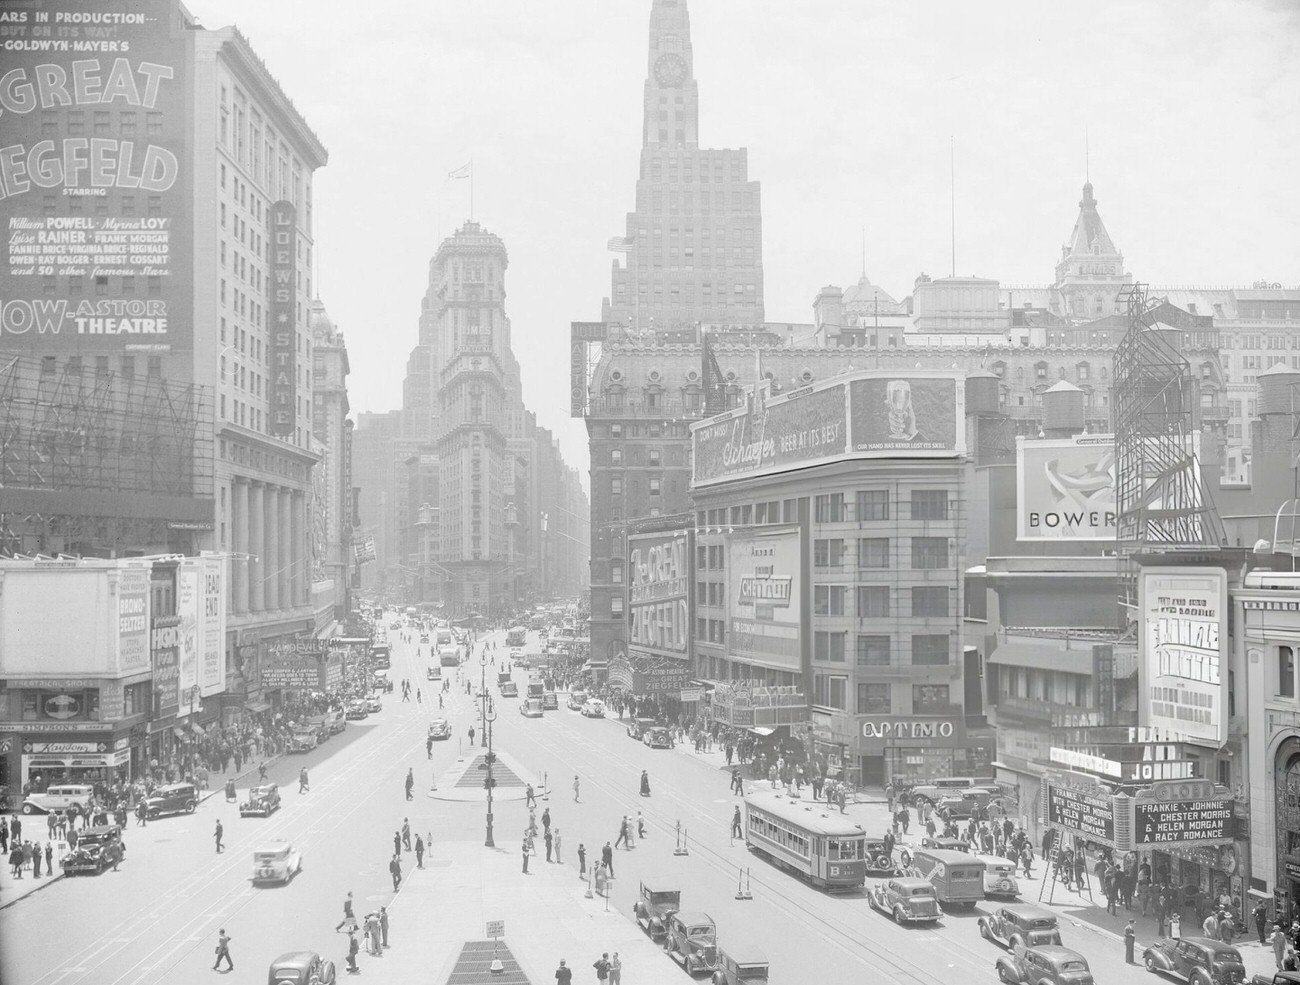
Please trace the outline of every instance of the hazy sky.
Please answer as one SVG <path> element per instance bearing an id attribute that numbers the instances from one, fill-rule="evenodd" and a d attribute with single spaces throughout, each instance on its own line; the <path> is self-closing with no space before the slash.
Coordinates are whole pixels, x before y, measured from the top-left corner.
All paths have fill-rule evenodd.
<path id="1" fill-rule="evenodd" d="M 689 0 L 703 147 L 748 147 L 751 178 L 761 181 L 766 315 L 773 321 L 811 321 L 811 301 L 824 284 L 848 285 L 861 275 L 864 226 L 868 275 L 900 299 L 920 272 L 950 273 L 949 140 L 956 140 L 956 272 L 998 278 L 1005 285 L 1047 284 L 1076 214 L 1085 167 L 1085 127 L 1090 135 L 1091 175 L 1103 220 L 1135 277 L 1155 285 L 1247 285 L 1260 278 L 1296 286 L 1300 221 L 1300 3 L 1175 0 L 1089 3 L 818 0 Z M 469 215 L 467 182 L 446 182 L 447 172 L 474 160 L 476 217 L 508 248 L 507 302 L 527 405 L 560 437 L 566 459 L 587 474 L 586 430 L 568 417 L 568 327 L 571 320 L 595 320 L 610 289 L 608 237 L 623 233 L 637 174 L 650 0 L 187 0 L 206 28 L 238 24 L 331 153 L 329 165 L 315 175 L 319 294 L 348 339 L 353 412 L 396 408 L 433 251 Z"/>

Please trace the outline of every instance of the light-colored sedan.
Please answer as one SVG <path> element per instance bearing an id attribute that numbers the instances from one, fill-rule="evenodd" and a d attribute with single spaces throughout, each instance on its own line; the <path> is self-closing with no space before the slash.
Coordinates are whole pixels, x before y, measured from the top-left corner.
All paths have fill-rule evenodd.
<path id="1" fill-rule="evenodd" d="M 254 852 L 252 880 L 255 884 L 264 883 L 276 883 L 287 884 L 302 867 L 302 856 L 288 841 L 277 841 Z"/>
<path id="2" fill-rule="evenodd" d="M 581 713 L 584 717 L 595 718 L 603 718 L 605 714 L 605 706 L 603 700 L 596 698 L 590 698 L 583 704 Z"/>

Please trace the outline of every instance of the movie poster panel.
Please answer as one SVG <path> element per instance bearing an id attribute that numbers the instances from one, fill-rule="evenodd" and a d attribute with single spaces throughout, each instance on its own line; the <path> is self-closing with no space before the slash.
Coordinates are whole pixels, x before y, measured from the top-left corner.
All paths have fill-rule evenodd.
<path id="1" fill-rule="evenodd" d="M 727 605 L 728 623 L 727 644 L 728 652 L 768 667 L 795 672 L 802 670 L 800 627 L 802 604 L 801 568 L 801 538 L 798 530 L 786 527 L 769 531 L 729 535 L 727 539 Z"/>
<path id="2" fill-rule="evenodd" d="M 1227 740 L 1227 576 L 1224 569 L 1208 567 L 1143 567 L 1139 580 L 1142 629 L 1140 660 L 1140 725 L 1166 730 L 1180 741 L 1220 748 Z"/>
<path id="3" fill-rule="evenodd" d="M 4 251 L 0 266 L 0 347 L 46 353 L 184 352 L 192 347 L 192 283 L 186 39 L 172 0 L 34 0 L 3 5 L 3 37 L 3 165 L 0 169 L 0 219 L 4 226 Z"/>
<path id="4" fill-rule="evenodd" d="M 1115 539 L 1115 436 L 1111 434 L 1080 434 L 1072 438 L 1016 439 L 1016 478 L 1018 489 L 1016 516 L 1016 536 L 1023 540 L 1105 541 Z"/>
<path id="5" fill-rule="evenodd" d="M 694 481 L 696 485 L 743 476 L 748 477 L 809 466 L 843 457 L 846 451 L 847 429 L 844 384 L 836 384 L 825 388 L 800 391 L 767 400 L 756 399 L 752 408 L 723 420 L 702 425 L 694 431 Z"/>
<path id="6" fill-rule="evenodd" d="M 941 377 L 911 375 L 897 377 L 881 376 L 851 381 L 851 450 L 857 452 L 888 452 L 892 454 L 933 454 L 937 452 L 956 454 L 964 452 L 964 428 L 961 420 L 964 408 L 964 383 L 952 375 Z"/>
<path id="7" fill-rule="evenodd" d="M 204 557 L 202 567 L 203 586 L 202 599 L 202 636 L 199 685 L 204 696 L 219 693 L 225 689 L 225 661 L 224 648 L 226 632 L 226 558 Z"/>
<path id="8" fill-rule="evenodd" d="M 628 607 L 629 620 L 628 637 L 629 648 L 643 653 L 664 654 L 683 657 L 687 651 L 691 628 L 688 605 L 690 582 L 690 547 L 687 533 L 654 534 L 629 537 L 630 549 L 628 571 L 629 602 Z"/>
<path id="9" fill-rule="evenodd" d="M 179 616 L 155 616 L 152 621 L 151 641 L 152 685 L 154 700 L 154 720 L 160 719 L 177 714 L 179 707 Z"/>
<path id="10" fill-rule="evenodd" d="M 180 562 L 177 571 L 177 614 L 179 621 L 177 637 L 178 649 L 178 687 L 183 702 L 187 701 L 189 694 L 199 683 L 199 656 L 201 633 L 201 568 L 196 558 Z"/>
<path id="11" fill-rule="evenodd" d="M 148 567 L 122 568 L 118 581 L 118 668 L 123 675 L 136 673 L 150 668 L 150 576 Z"/>

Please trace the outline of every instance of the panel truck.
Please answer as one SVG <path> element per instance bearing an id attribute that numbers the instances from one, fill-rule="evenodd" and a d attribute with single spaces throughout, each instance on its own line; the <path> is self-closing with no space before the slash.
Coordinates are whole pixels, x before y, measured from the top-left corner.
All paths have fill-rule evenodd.
<path id="1" fill-rule="evenodd" d="M 498 675 L 498 680 L 499 690 L 502 697 L 518 697 L 518 689 L 517 685 L 513 680 L 509 672 L 501 671 Z"/>

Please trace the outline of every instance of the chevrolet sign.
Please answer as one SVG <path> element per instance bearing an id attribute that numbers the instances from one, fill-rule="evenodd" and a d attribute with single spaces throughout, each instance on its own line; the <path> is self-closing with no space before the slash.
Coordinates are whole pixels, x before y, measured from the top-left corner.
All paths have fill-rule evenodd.
<path id="1" fill-rule="evenodd" d="M 791 598 L 792 578 L 787 577 L 741 577 L 740 582 L 740 592 L 739 603 L 743 605 L 753 605 L 759 602 L 785 607 L 789 606 Z"/>

